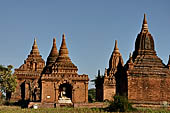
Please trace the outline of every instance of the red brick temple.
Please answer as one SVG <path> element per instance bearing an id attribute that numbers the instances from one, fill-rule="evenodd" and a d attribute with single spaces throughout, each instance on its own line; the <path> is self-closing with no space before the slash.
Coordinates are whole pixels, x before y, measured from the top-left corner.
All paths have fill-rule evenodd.
<path id="1" fill-rule="evenodd" d="M 89 80 L 88 75 L 82 74 L 84 75 L 80 75 L 77 73 L 78 69 L 72 62 L 69 56 L 69 52 L 66 45 L 65 35 L 62 36 L 62 41 L 59 53 L 58 52 L 56 45 L 56 40 L 54 37 L 53 41 L 53 45 L 50 53 L 47 59 L 46 65 L 39 52 L 37 44 L 35 39 L 30 54 L 26 60 L 25 60 L 23 65 L 22 65 L 17 69 L 15 69 L 15 73 L 14 73 L 17 77 L 17 86 L 16 90 L 13 94 L 11 99 L 17 101 L 21 100 L 25 100 L 31 102 L 38 102 L 42 104 L 50 104 L 53 106 L 59 104 L 63 104 L 84 103 L 88 103 L 88 82 Z"/>
<path id="2" fill-rule="evenodd" d="M 159 105 L 163 103 L 170 103 L 170 59 L 167 65 L 163 63 L 161 59 L 157 56 L 155 49 L 154 39 L 149 31 L 147 22 L 145 14 L 144 17 L 141 31 L 138 35 L 136 39 L 135 45 L 135 49 L 132 55 L 130 54 L 129 60 L 127 61 L 125 65 L 123 65 L 123 61 L 117 45 L 117 40 L 115 43 L 115 47 L 113 52 L 109 61 L 109 68 L 105 70 L 105 72 L 104 76 L 100 76 L 100 74 L 97 78 L 96 89 L 96 98 L 98 101 L 111 100 L 113 99 L 113 96 L 117 94 L 127 96 L 128 100 L 134 103 L 141 104 L 150 105 L 148 104 L 155 105 Z"/>

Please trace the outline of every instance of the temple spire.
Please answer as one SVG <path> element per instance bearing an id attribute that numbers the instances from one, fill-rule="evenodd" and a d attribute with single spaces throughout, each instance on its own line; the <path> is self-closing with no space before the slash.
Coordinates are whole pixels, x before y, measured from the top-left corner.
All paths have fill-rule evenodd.
<path id="1" fill-rule="evenodd" d="M 34 38 L 34 41 L 31 52 L 29 53 L 32 54 L 39 55 L 39 52 L 36 40 L 36 38 Z"/>
<path id="2" fill-rule="evenodd" d="M 69 55 L 69 53 L 67 48 L 65 39 L 65 35 L 63 33 L 62 38 L 62 42 L 60 47 L 59 54 L 55 62 L 55 65 L 53 65 L 52 70 L 53 73 L 72 73 L 76 74 L 78 70 L 77 66 L 74 65 L 69 57 L 68 53 Z"/>
<path id="3" fill-rule="evenodd" d="M 56 45 L 56 38 L 53 38 L 53 44 L 50 54 L 50 56 L 56 56 L 57 58 L 58 54 L 58 53 Z"/>
<path id="4" fill-rule="evenodd" d="M 66 44 L 65 38 L 65 34 L 63 34 L 62 37 L 62 42 L 60 48 L 58 57 L 56 61 L 57 62 L 71 62 L 71 58 L 70 60 L 68 53 L 69 54 Z"/>
<path id="5" fill-rule="evenodd" d="M 62 37 L 62 42 L 59 52 L 59 56 L 68 57 L 69 52 L 68 51 L 66 44 L 65 38 L 65 34 L 63 34 Z"/>
<path id="6" fill-rule="evenodd" d="M 115 42 L 114 53 L 120 53 L 117 45 L 117 40 L 115 40 Z"/>
<path id="7" fill-rule="evenodd" d="M 117 40 L 115 40 L 115 46 L 109 61 L 109 69 L 116 69 L 119 63 L 120 61 L 123 66 L 123 60 L 119 51 L 117 43 Z"/>
<path id="8" fill-rule="evenodd" d="M 50 53 L 47 59 L 47 64 L 46 62 L 47 65 L 51 64 L 55 62 L 58 56 L 58 53 L 56 45 L 56 38 L 53 38 L 53 45 Z"/>
<path id="9" fill-rule="evenodd" d="M 144 32 L 148 32 L 148 26 L 146 16 L 146 14 L 144 14 L 144 17 L 142 27 L 141 31 Z"/>

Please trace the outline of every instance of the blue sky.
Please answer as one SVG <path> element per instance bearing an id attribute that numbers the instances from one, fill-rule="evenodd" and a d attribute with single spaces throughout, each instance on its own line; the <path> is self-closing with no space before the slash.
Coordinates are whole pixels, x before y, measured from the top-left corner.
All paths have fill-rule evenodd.
<path id="1" fill-rule="evenodd" d="M 52 44 L 52 40 L 55 36 L 57 40 L 57 48 L 59 49 L 61 42 L 61 37 L 64 32 L 66 35 L 66 41 L 69 52 L 69 55 L 75 65 L 77 65 L 79 70 L 78 74 L 88 74 L 90 79 L 93 79 L 97 73 L 97 69 L 101 69 L 102 74 L 104 73 L 104 69 L 108 67 L 108 62 L 114 47 L 114 41 L 118 39 L 118 46 L 123 58 L 124 62 L 126 62 L 130 52 L 133 52 L 136 38 L 141 29 L 142 22 L 144 13 L 146 13 L 150 33 L 154 36 L 155 46 L 158 56 L 162 59 L 165 64 L 167 64 L 170 52 L 170 48 L 169 44 L 170 40 L 170 1 L 168 0 L 95 0 L 0 0 L 0 64 L 6 65 L 11 64 L 17 69 L 23 63 L 30 51 L 33 43 L 33 39 L 36 37 L 40 53 L 45 61 L 49 54 Z M 94 87 L 91 84 L 90 87 Z"/>

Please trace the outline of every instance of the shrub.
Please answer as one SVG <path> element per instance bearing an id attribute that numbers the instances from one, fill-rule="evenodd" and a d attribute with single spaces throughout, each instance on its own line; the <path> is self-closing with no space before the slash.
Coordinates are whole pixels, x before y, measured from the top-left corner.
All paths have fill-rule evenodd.
<path id="1" fill-rule="evenodd" d="M 134 109 L 130 103 L 129 103 L 127 98 L 125 96 L 121 96 L 117 95 L 113 97 L 114 99 L 114 101 L 110 101 L 109 103 L 110 103 L 109 107 L 107 109 L 108 111 L 115 112 L 119 112 L 134 111 L 135 109 L 135 107 Z"/>

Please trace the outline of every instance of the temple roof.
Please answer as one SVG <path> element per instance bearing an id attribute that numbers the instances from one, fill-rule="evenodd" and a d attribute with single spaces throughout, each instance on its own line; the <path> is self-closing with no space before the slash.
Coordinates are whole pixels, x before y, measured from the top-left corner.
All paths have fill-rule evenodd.
<path id="1" fill-rule="evenodd" d="M 32 74 L 37 72 L 37 73 L 41 74 L 39 73 L 43 70 L 45 62 L 44 61 L 42 58 L 42 57 L 39 52 L 36 40 L 35 38 L 34 41 L 31 51 L 26 60 L 24 60 L 24 64 L 23 64 L 17 69 L 15 69 L 15 73 L 20 72 L 18 71 L 22 71 L 23 74 L 23 70 L 25 74 L 27 74 L 31 73 L 29 74 L 33 73 Z"/>
<path id="2" fill-rule="evenodd" d="M 31 52 L 30 53 L 28 56 L 29 57 L 25 60 L 30 61 L 34 61 L 32 60 L 37 61 L 44 61 L 42 58 L 42 57 L 39 52 L 38 46 L 36 40 L 36 38 L 34 38 L 34 41 Z"/>

